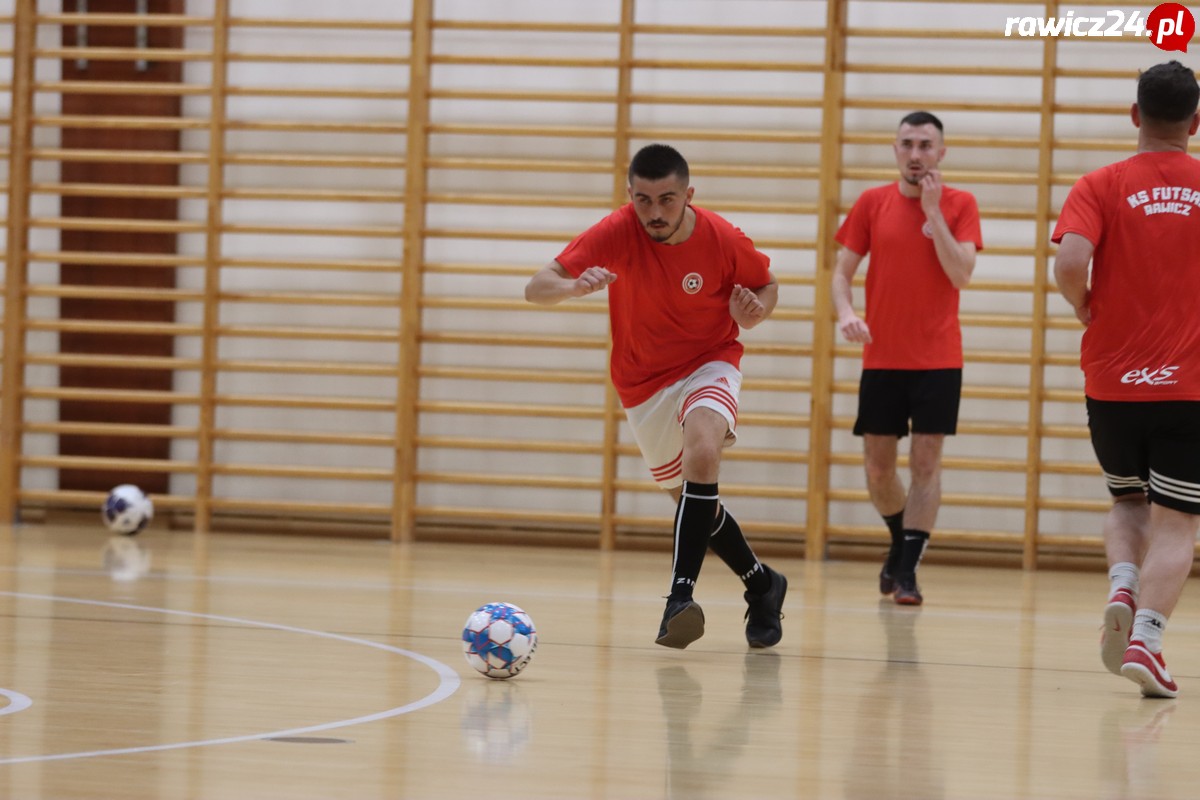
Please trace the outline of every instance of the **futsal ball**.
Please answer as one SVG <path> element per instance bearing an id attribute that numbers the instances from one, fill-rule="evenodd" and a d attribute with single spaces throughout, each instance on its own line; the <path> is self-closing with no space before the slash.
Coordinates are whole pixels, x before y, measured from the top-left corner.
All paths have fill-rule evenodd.
<path id="1" fill-rule="evenodd" d="M 144 529 L 153 516 L 153 506 L 151 501 L 137 486 L 130 484 L 122 484 L 113 488 L 106 499 L 102 508 L 102 518 L 105 524 L 112 532 L 122 535 L 135 535 Z"/>
<path id="2" fill-rule="evenodd" d="M 523 609 L 509 603 L 496 602 L 486 604 L 475 611 L 468 617 L 462 633 L 463 650 L 466 660 L 472 667 L 490 678 L 505 679 L 516 676 L 527 666 L 537 648 L 537 634 L 533 621 Z"/>

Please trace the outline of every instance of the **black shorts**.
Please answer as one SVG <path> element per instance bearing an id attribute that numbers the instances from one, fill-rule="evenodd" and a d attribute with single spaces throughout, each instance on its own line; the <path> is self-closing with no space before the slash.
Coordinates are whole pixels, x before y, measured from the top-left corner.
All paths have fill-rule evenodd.
<path id="1" fill-rule="evenodd" d="M 853 431 L 855 435 L 871 434 L 904 437 L 909 433 L 909 420 L 912 420 L 912 433 L 955 435 L 961 394 L 962 370 L 956 369 L 915 370 L 863 369 L 860 381 L 858 415 Z"/>
<path id="2" fill-rule="evenodd" d="M 1093 446 L 1110 492 L 1114 496 L 1146 493 L 1150 502 L 1187 513 L 1200 515 L 1200 401 L 1118 402 L 1087 399 L 1088 423 Z"/>

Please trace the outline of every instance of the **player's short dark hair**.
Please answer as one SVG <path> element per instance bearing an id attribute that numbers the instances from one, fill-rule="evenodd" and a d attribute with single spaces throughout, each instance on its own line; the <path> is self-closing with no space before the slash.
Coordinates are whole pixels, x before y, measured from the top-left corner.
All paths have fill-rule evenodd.
<path id="1" fill-rule="evenodd" d="M 914 111 L 902 118 L 898 126 L 909 125 L 916 127 L 932 123 L 939 132 L 944 132 L 943 124 L 940 119 L 930 112 L 924 111 Z"/>
<path id="2" fill-rule="evenodd" d="M 1196 112 L 1200 98 L 1200 87 L 1192 70 L 1179 62 L 1173 60 L 1152 67 L 1141 73 L 1138 80 L 1137 103 L 1141 116 L 1153 122 L 1175 123 L 1187 120 Z"/>
<path id="3" fill-rule="evenodd" d="M 628 179 L 630 183 L 637 177 L 653 181 L 676 175 L 685 185 L 689 180 L 689 170 L 687 162 L 681 154 L 671 146 L 663 144 L 651 144 L 640 149 L 630 162 L 628 173 Z"/>

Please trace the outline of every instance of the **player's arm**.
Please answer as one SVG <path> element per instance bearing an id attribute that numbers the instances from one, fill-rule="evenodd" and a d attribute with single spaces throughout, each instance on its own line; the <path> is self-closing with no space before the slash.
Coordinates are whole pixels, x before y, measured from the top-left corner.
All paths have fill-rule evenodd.
<path id="1" fill-rule="evenodd" d="M 939 225 L 933 224 L 933 239 L 938 259 L 945 273 L 955 287 L 959 289 L 967 288 L 974 270 L 976 259 L 976 248 L 973 242 L 955 242 L 943 218 L 940 226 L 945 232 L 944 238 L 938 234 Z"/>
<path id="2" fill-rule="evenodd" d="M 838 319 L 839 330 L 848 341 L 863 343 L 871 342 L 871 338 L 868 326 L 854 311 L 851 287 L 854 275 L 864 256 L 843 246 L 837 253 L 832 280 L 832 295 Z"/>
<path id="3" fill-rule="evenodd" d="M 534 274 L 525 288 L 525 297 L 527 301 L 541 305 L 552 305 L 571 298 L 581 297 L 603 289 L 616 280 L 617 275 L 602 267 L 594 266 L 587 269 L 577 278 L 570 275 L 564 267 L 555 260 Z"/>
<path id="4" fill-rule="evenodd" d="M 1089 265 L 1094 251 L 1092 242 L 1082 235 L 1074 233 L 1065 233 L 1060 242 L 1054 264 L 1054 274 L 1059 291 L 1072 306 L 1076 316 L 1086 327 L 1091 322 L 1090 293 L 1088 286 Z"/>
<path id="5" fill-rule="evenodd" d="M 777 304 L 778 296 L 778 284 L 772 273 L 768 272 L 770 282 L 754 290 L 735 284 L 730 299 L 730 314 L 740 327 L 747 329 L 754 327 L 769 317 Z"/>
<path id="6" fill-rule="evenodd" d="M 940 200 L 942 192 L 942 179 L 939 171 L 931 169 L 921 182 L 921 200 L 922 208 L 930 225 L 932 238 L 939 263 L 950 281 L 957 289 L 963 289 L 968 286 L 975 267 L 976 257 L 976 247 L 974 242 L 962 242 L 956 240 L 940 208 Z"/>

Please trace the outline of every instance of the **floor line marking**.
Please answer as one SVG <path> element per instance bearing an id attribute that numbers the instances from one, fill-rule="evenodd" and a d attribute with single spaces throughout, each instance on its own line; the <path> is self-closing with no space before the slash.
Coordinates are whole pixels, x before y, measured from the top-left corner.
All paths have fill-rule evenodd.
<path id="1" fill-rule="evenodd" d="M 104 756 L 153 752 L 259 740 L 283 736 L 294 736 L 323 731 L 391 718 L 422 709 L 448 698 L 460 687 L 461 679 L 455 671 L 443 663 L 422 654 L 385 644 L 355 637 L 293 626 L 234 617 L 115 602 L 8 591 L 0 591 L 0 596 L 60 603 L 70 603 L 218 621 L 319 637 L 377 649 L 410 658 L 432 669 L 441 679 L 433 692 L 411 703 L 374 713 L 347 719 L 281 730 L 185 742 L 65 753 L 0 758 L 0 765 L 63 760 Z"/>

